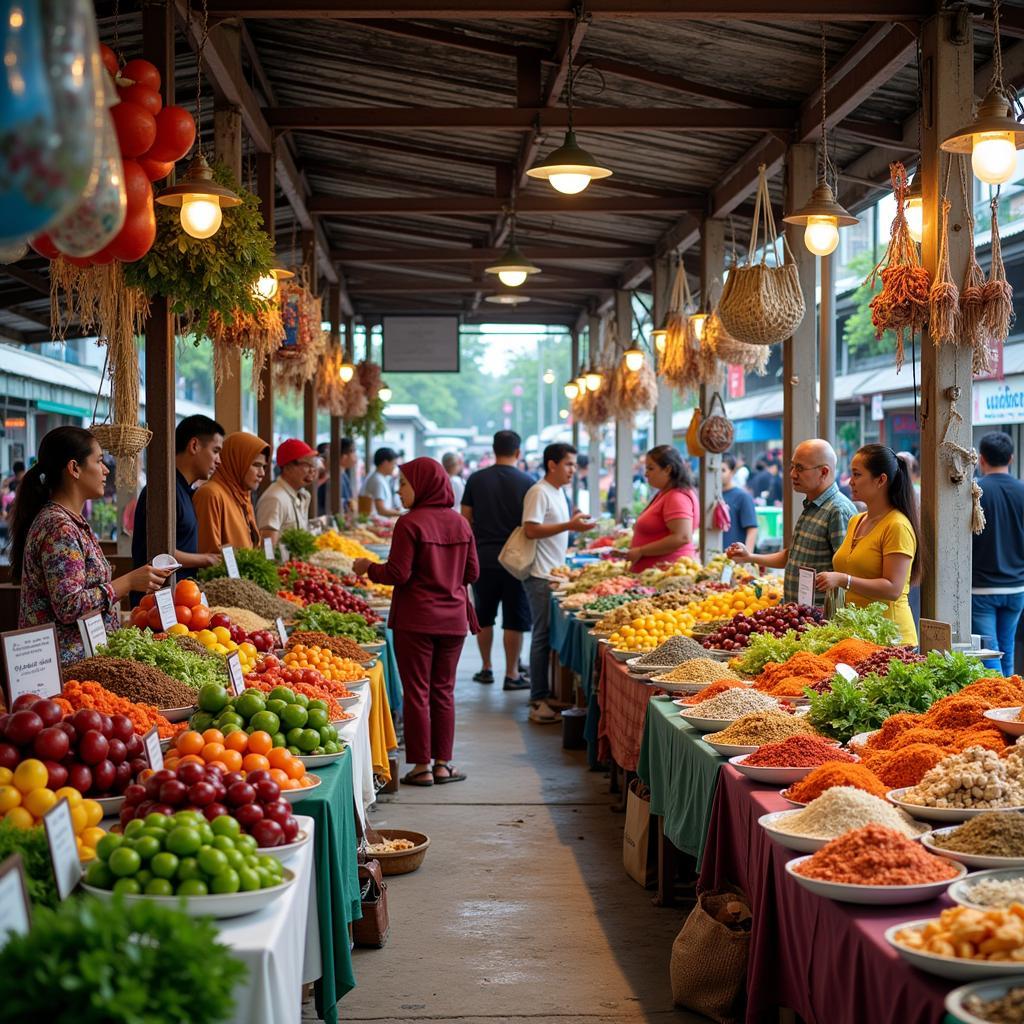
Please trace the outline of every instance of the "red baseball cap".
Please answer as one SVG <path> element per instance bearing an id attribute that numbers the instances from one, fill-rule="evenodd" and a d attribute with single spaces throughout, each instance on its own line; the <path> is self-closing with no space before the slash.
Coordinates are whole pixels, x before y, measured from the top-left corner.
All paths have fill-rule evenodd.
<path id="1" fill-rule="evenodd" d="M 300 439 L 291 438 L 282 442 L 278 447 L 276 455 L 276 461 L 279 467 L 283 467 L 299 459 L 312 455 L 317 455 L 317 451 Z"/>

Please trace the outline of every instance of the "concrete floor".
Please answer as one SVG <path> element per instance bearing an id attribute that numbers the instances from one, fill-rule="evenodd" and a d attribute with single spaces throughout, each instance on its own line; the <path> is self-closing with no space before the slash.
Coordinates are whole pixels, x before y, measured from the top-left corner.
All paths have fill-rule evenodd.
<path id="1" fill-rule="evenodd" d="M 686 909 L 655 909 L 650 895 L 625 875 L 621 861 L 623 815 L 611 812 L 607 776 L 587 771 L 584 753 L 561 749 L 561 726 L 528 723 L 525 692 L 502 693 L 500 682 L 488 687 L 470 680 L 480 663 L 475 643 L 469 640 L 459 668 L 455 762 L 469 776 L 465 782 L 426 789 L 405 787 L 388 803 L 378 803 L 371 816 L 373 826 L 413 828 L 431 835 L 431 847 L 419 872 L 389 879 L 390 940 L 384 949 L 355 951 L 356 988 L 338 1004 L 340 1019 L 391 1024 L 426 1021 L 469 1023 L 523 1020 L 571 1024 L 703 1020 L 672 1008 L 668 969 L 672 941 L 681 926 Z"/>

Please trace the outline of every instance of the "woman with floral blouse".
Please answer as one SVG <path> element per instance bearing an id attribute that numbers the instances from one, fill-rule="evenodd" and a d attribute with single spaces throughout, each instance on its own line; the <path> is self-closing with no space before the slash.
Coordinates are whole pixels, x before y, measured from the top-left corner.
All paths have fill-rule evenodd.
<path id="1" fill-rule="evenodd" d="M 102 611 L 107 631 L 119 628 L 118 604 L 131 591 L 152 592 L 161 588 L 170 572 L 146 565 L 116 579 L 81 509 L 88 500 L 101 500 L 108 471 L 100 445 L 88 430 L 64 425 L 49 432 L 41 441 L 37 463 L 26 472 L 17 489 L 11 516 L 9 554 L 13 581 L 20 583 L 19 628 L 55 623 L 63 664 L 84 658 L 84 648 L 76 620 L 91 612 Z"/>

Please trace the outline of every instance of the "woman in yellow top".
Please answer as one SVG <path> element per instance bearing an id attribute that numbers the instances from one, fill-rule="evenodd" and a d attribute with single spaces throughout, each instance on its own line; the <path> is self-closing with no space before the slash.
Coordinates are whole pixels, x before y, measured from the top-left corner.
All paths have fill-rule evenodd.
<path id="1" fill-rule="evenodd" d="M 850 484 L 853 499 L 866 505 L 867 511 L 851 517 L 843 544 L 833 556 L 833 571 L 817 573 L 816 590 L 847 589 L 847 603 L 863 607 L 875 602 L 885 603 L 889 617 L 900 627 L 903 644 L 917 645 L 918 637 L 908 601 L 910 583 L 917 580 L 919 565 L 919 549 L 916 502 L 909 469 L 890 447 L 872 443 L 861 448 L 852 459 Z"/>

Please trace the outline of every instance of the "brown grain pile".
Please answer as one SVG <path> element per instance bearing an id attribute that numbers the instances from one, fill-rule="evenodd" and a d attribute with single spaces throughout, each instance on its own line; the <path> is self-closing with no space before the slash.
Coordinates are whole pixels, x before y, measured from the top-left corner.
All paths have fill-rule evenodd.
<path id="1" fill-rule="evenodd" d="M 78 679 L 94 681 L 110 692 L 131 701 L 152 704 L 161 709 L 195 706 L 197 691 L 154 667 L 134 660 L 103 656 L 94 656 L 63 667 L 64 680 Z"/>
<path id="2" fill-rule="evenodd" d="M 349 638 L 344 636 L 333 637 L 320 631 L 299 631 L 292 633 L 288 638 L 288 649 L 299 643 L 309 647 L 327 648 L 341 657 L 350 659 L 362 663 L 368 661 L 372 656 L 366 650 Z"/>
<path id="3" fill-rule="evenodd" d="M 266 620 L 272 621 L 279 616 L 287 620 L 293 619 L 297 609 L 293 603 L 269 594 L 253 581 L 246 579 L 233 579 L 222 577 L 210 580 L 202 584 L 202 588 L 211 606 L 229 606 L 248 610 Z"/>

